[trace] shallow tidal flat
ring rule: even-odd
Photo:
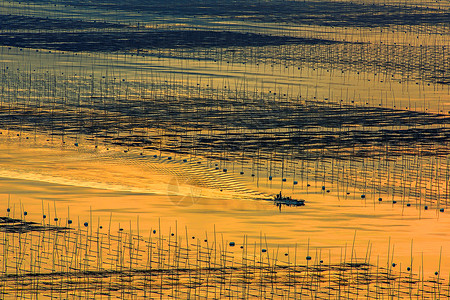
[[[153,298],[320,299],[445,298],[449,296],[450,248],[448,205],[450,194],[449,125],[449,6],[446,1],[407,3],[391,1],[277,1],[216,3],[212,1],[124,3],[116,1],[54,3],[50,1],[1,2],[0,7],[0,210],[0,256],[1,298]],[[304,201],[304,205],[273,201],[280,194]]]

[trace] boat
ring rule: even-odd
[[[292,197],[287,196],[283,196],[281,192],[275,196],[273,200],[275,204],[276,205],[281,208],[282,205],[289,206],[304,206],[305,204],[304,205],[305,200],[299,199],[301,200],[290,198]]]

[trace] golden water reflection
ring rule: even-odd
[[[163,232],[186,227],[192,236],[201,237],[215,229],[217,233],[222,233],[226,241],[241,241],[244,235],[258,244],[263,236],[271,247],[291,248],[297,245],[305,247],[309,243],[313,249],[322,249],[324,258],[330,248],[335,261],[343,249],[351,247],[355,238],[355,253],[363,258],[369,250],[373,260],[377,257],[386,263],[388,248],[396,264],[409,265],[412,251],[413,265],[416,269],[422,268],[431,275],[439,268],[440,247],[442,247],[441,271],[450,271],[450,265],[446,260],[450,253],[446,246],[450,241],[450,235],[446,233],[450,225],[448,213],[434,209],[425,210],[421,207],[393,204],[388,200],[381,202],[377,201],[378,196],[367,194],[364,200],[356,190],[344,198],[334,191],[336,187],[328,186],[330,192],[322,191],[321,183],[311,182],[310,188],[296,191],[296,195],[307,201],[304,207],[284,207],[280,210],[269,201],[255,200],[256,190],[253,177],[227,173],[225,178],[221,171],[210,167],[186,163],[179,157],[169,159],[162,157],[154,158],[151,152],[142,155],[125,152],[119,148],[94,147],[90,145],[76,147],[59,141],[48,141],[42,136],[26,139],[4,134],[2,138],[0,157],[0,183],[2,210],[9,206],[16,218],[26,209],[28,220],[41,222],[43,211],[51,221],[55,213],[63,224],[69,218],[81,224],[86,221],[108,228],[110,220],[112,230],[122,228],[147,234],[153,229],[161,226]],[[277,192],[275,185],[266,187],[267,194]],[[215,176],[217,182],[208,185],[209,176]],[[129,158],[133,155],[139,155],[139,160]]]

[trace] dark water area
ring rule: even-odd
[[[258,34],[221,31],[190,30],[164,31],[151,30],[144,32],[137,31],[113,32],[84,32],[66,33],[62,34],[58,32],[40,33],[41,32],[23,33],[13,33],[0,35],[0,43],[4,45],[27,48],[49,49],[54,50],[80,52],[99,52],[134,51],[142,49],[203,48],[228,47],[261,47],[265,46],[298,44],[307,45],[323,44],[327,45],[341,43],[331,40],[274,36]]]

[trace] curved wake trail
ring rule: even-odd
[[[270,196],[247,187],[231,174],[208,167],[207,163],[198,159],[172,159],[129,151],[125,152],[121,149],[97,149],[90,146],[80,147],[67,147],[62,148],[45,146],[22,141],[10,142],[1,144],[0,159],[0,177],[28,180],[81,187],[101,189],[114,191],[198,198],[199,197],[222,199],[253,199],[270,198]]]

